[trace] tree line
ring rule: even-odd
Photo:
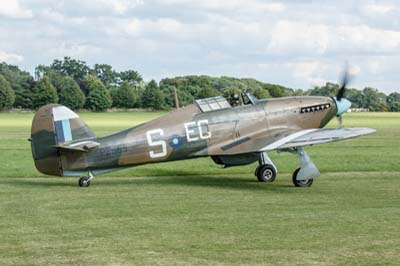
[[[30,73],[21,70],[16,66],[5,63],[0,63],[0,110],[13,108],[34,109],[49,103],[59,103],[69,107],[74,110],[85,109],[96,111],[103,111],[110,108],[147,108],[155,110],[167,110],[175,107],[175,90],[181,106],[191,104],[196,99],[205,98],[222,95],[228,98],[233,94],[239,94],[243,91],[250,91],[258,98],[310,95],[335,96],[339,85],[332,83],[328,83],[324,86],[314,88],[307,90],[287,88],[283,86],[261,82],[255,79],[245,78],[196,76],[187,76],[162,79],[159,83],[153,80],[145,82],[140,74],[135,70],[117,71],[107,64],[95,64],[92,68],[83,61],[66,57],[61,60],[56,59],[49,65],[40,65],[36,67],[34,77]],[[374,111],[391,111],[396,112],[400,111],[400,93],[395,92],[387,95],[374,88],[367,87],[361,90],[353,88],[347,90],[346,97],[353,103],[352,108],[364,108]]]

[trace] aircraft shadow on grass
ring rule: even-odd
[[[215,176],[204,175],[186,176],[180,175],[182,176],[168,176],[146,177],[122,177],[98,179],[96,184],[100,187],[104,185],[108,187],[119,186],[132,186],[132,188],[136,186],[145,186],[154,187],[154,185],[188,186],[199,187],[214,187],[219,189],[236,190],[262,191],[287,192],[295,192],[294,190],[290,189],[292,185],[275,183],[274,185],[267,185],[248,178],[237,177]],[[54,178],[52,177],[42,177],[40,178],[18,178],[1,180],[0,184],[4,184],[28,187],[69,187],[76,187],[75,183],[71,182],[73,179]]]
[[[6,178],[0,179],[0,185],[12,185],[22,187],[20,186],[29,187],[36,187],[34,186],[43,187],[74,187],[74,184],[70,183],[67,179],[56,179],[52,177],[41,177],[39,178],[35,177],[33,178]]]

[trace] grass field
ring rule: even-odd
[[[76,178],[47,177],[34,170],[28,141],[32,113],[0,113],[0,265],[400,265],[400,114],[386,113],[363,113],[345,114],[345,126],[366,126],[376,128],[377,133],[353,140],[310,147],[306,149],[322,173],[311,188],[293,188],[290,173],[299,166],[294,155],[270,153],[279,170],[278,179],[272,184],[258,184],[253,174],[256,165],[225,169],[221,169],[208,158],[177,162],[142,166],[97,177],[89,188],[78,188]],[[127,113],[82,113],[81,116],[99,136],[132,126],[160,115],[160,113],[131,112]]]

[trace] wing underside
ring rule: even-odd
[[[353,138],[369,134],[375,132],[375,130],[370,128],[336,128],[334,129],[329,128],[325,129],[318,129],[304,130],[297,132],[277,141],[262,148],[258,151],[265,151],[279,149],[284,149],[296,147],[313,145],[344,140]]]
[[[312,145],[338,141],[354,138],[375,132],[375,130],[370,128],[335,128],[313,129],[308,129],[297,131],[287,128],[288,129],[281,128],[279,131],[280,138],[277,133],[274,139],[263,132],[258,132],[241,138],[231,142],[218,143],[208,148],[208,155],[229,155],[242,154],[275,150],[280,150],[297,147],[308,146]]]

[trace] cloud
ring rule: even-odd
[[[271,54],[288,55],[308,55],[321,56],[342,53],[346,52],[351,54],[384,53],[398,53],[400,48],[400,31],[387,30],[374,28],[364,25],[354,25],[338,26],[292,21],[281,21],[272,27],[271,40],[268,45],[266,51]]]
[[[253,12],[261,11],[272,12],[281,12],[285,10],[285,6],[283,3],[277,2],[264,1],[256,0],[249,0],[245,1],[241,0],[232,0],[228,1],[222,0],[206,0],[200,1],[192,0],[186,1],[188,0],[166,0],[162,1],[156,1],[160,4],[163,3],[169,5],[186,5],[191,6],[198,9],[203,9],[216,11],[220,12],[224,10],[250,10]]]
[[[179,34],[184,33],[185,29],[183,25],[178,21],[174,19],[170,18],[158,18],[160,19],[152,20],[145,19],[143,20],[137,19],[133,19],[129,21],[123,21],[124,26],[122,26],[126,33],[133,36],[145,36],[143,35],[152,36],[156,36],[160,34],[162,35]]]
[[[0,62],[5,62],[13,64],[19,63],[23,61],[24,59],[25,58],[21,55],[20,55],[13,53],[9,53],[2,51],[0,51]]]
[[[273,26],[271,34],[271,41],[267,47],[267,52],[273,54],[297,54],[301,53],[314,54],[324,54],[329,47],[331,39],[329,32],[329,27],[324,25],[317,25],[309,23],[292,21],[280,21],[275,25]]]
[[[73,43],[61,42],[61,43],[56,46],[58,47],[54,47],[49,50],[48,53],[54,57],[59,58],[61,58],[65,56],[76,57],[87,56],[91,55],[98,54],[100,53],[102,49],[94,45],[93,45],[86,43]]]
[[[337,81],[344,62],[348,61],[357,68],[359,84],[380,84],[386,90],[396,88],[400,81],[399,63],[395,60],[400,58],[400,25],[399,8],[395,0],[378,1],[338,0],[334,2],[322,1],[214,0],[122,0],[108,1],[78,0],[62,1],[40,0],[9,0],[0,9],[3,25],[0,29],[0,51],[18,51],[18,55],[13,60],[31,71],[39,64],[45,64],[68,55],[91,63],[107,63],[120,70],[128,68],[138,70],[147,80],[165,75],[207,74],[257,78],[263,81],[276,83],[295,88],[305,88],[326,80]],[[376,83],[375,80],[385,80],[385,83]]]
[[[19,19],[32,18],[33,14],[31,10],[23,8],[20,4],[18,0],[8,0],[6,1],[1,1],[0,8],[0,17],[2,16],[6,17]]]
[[[312,86],[319,86],[324,85],[327,81],[327,73],[331,67],[328,63],[316,60],[304,60],[302,61],[289,62],[287,65],[293,76],[298,79],[301,79],[308,83]]]
[[[62,13],[67,16],[75,16],[96,17],[100,16],[107,17],[119,16],[123,16],[141,6],[144,5],[144,0],[115,0],[111,1],[107,0],[80,0],[58,1],[51,1],[45,0],[47,5],[43,5],[43,1],[39,0],[30,0],[35,1],[40,5],[46,6],[48,8],[55,11],[55,12]]]
[[[377,4],[379,3],[370,3],[362,7],[362,10],[366,13],[372,15],[384,15],[388,13],[389,12],[396,10],[396,6],[393,4],[383,3]]]
[[[365,25],[358,25],[355,26],[338,27],[336,31],[337,39],[341,41],[343,46],[347,43],[347,48],[344,50],[350,50],[355,52],[372,53],[398,53],[400,48],[400,31],[386,30],[374,28],[369,27]],[[339,37],[342,36],[342,39]]]
[[[115,14],[121,15],[124,14],[130,10],[144,4],[144,0],[115,0],[111,1],[107,0],[97,0],[96,4],[98,8],[108,12],[110,11]]]
[[[254,13],[257,12],[266,12],[277,13],[285,11],[285,5],[281,3],[275,2],[266,2],[254,0],[245,1],[237,0],[226,1],[224,0],[205,0],[203,1],[193,1],[192,4],[194,5],[198,5],[199,8],[205,8],[211,10],[217,11],[219,12],[223,10],[241,10]]]

